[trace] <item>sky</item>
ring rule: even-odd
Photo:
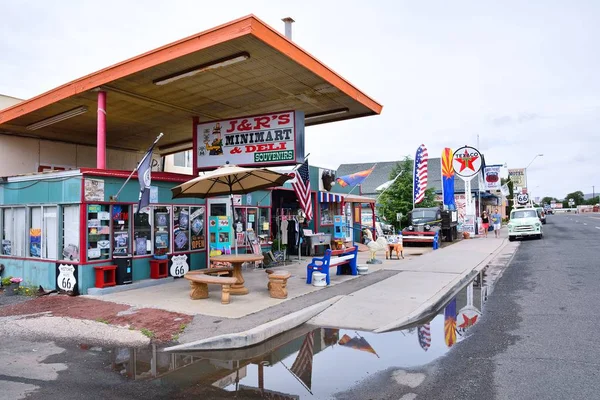
[[[231,0],[219,2],[173,0],[167,1],[88,0],[47,2],[20,0],[0,4],[0,93],[26,99],[72,80],[141,53],[251,13],[283,33],[282,17],[294,17],[293,40],[383,106],[382,115],[310,127],[305,132],[310,164],[335,169],[341,164],[399,160],[414,153],[422,142],[428,148],[430,157],[439,157],[444,147],[478,146],[489,164],[505,164],[510,168],[524,168],[535,158],[526,173],[531,196],[554,196],[560,199],[572,191],[600,192],[600,158],[594,153],[600,146],[600,137],[597,133],[600,117],[600,56],[598,50],[600,2],[579,0],[567,1],[419,1],[253,1]]]

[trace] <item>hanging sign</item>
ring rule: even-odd
[[[526,172],[524,168],[520,168],[516,169],[509,169],[508,172],[509,179],[513,182],[513,187],[525,187],[526,177]]]
[[[74,294],[78,294],[77,269],[77,265],[61,264],[56,264],[57,277],[56,280],[56,286],[57,290],[66,292],[70,292]]]
[[[176,277],[183,277],[190,270],[188,262],[188,255],[183,254],[181,255],[175,255],[171,257],[171,261],[170,272],[171,276]]]
[[[469,146],[463,146],[455,151],[453,155],[453,167],[455,174],[464,179],[470,179],[476,175],[481,170],[482,162],[481,156],[478,150]]]
[[[240,166],[272,166],[301,164],[304,160],[304,113],[300,111],[288,111],[202,123],[197,125],[194,134],[194,148],[197,167],[194,176],[199,171],[217,168],[227,163]]]
[[[501,186],[500,175],[500,166],[489,166],[484,168],[485,182],[485,190],[500,190]]]

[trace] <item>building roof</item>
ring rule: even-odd
[[[339,177],[368,169],[375,165],[375,169],[363,183],[362,188],[362,195],[376,197],[378,192],[375,189],[384,183],[392,179],[390,176],[393,169],[400,161],[362,163],[350,164],[343,164],[339,166],[335,176]],[[442,193],[441,164],[441,158],[429,158],[428,163],[428,188],[432,188],[438,193]],[[455,179],[455,193],[464,193],[464,181],[456,176]],[[471,183],[471,191],[479,191],[479,179],[474,178]]]
[[[373,171],[365,180],[361,186],[361,193],[366,196],[377,196],[377,192],[375,189],[382,184],[390,180],[390,175],[393,169],[399,161],[391,161],[389,162],[378,162],[347,164],[341,164],[336,171],[336,177],[340,177],[361,171],[367,170],[376,165]]]
[[[192,117],[199,117],[201,122],[290,110],[303,110],[307,117],[306,126],[379,114],[382,106],[293,42],[254,16],[249,15],[148,52],[65,84],[40,95],[0,111],[0,132],[88,145],[96,145],[97,107],[97,89],[107,92],[107,146],[127,150],[145,150],[159,132],[165,133],[157,149],[163,154],[189,149],[192,145]],[[33,124],[72,110],[83,113],[38,129]],[[184,80],[178,78],[186,73]]]

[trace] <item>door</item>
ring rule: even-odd
[[[346,203],[344,207],[345,227],[346,239],[345,237],[346,242],[353,241],[353,216],[352,218],[353,211],[352,204],[348,202],[349,203]]]
[[[212,251],[219,250],[222,252],[227,248],[231,249],[233,241],[232,233],[231,212],[231,204],[229,198],[217,198],[213,199],[208,199],[208,245],[209,259]]]

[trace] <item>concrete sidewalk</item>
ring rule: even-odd
[[[452,293],[472,280],[508,243],[506,232],[502,232],[501,238],[496,238],[492,235],[487,238],[478,238],[462,241],[438,251],[431,252],[409,262],[384,267],[384,269],[399,270],[401,273],[369,286],[345,297],[308,322],[317,326],[342,328],[381,332],[405,326],[427,317],[446,301],[452,297]],[[509,246],[513,251],[517,244]]]
[[[241,318],[231,319],[197,315],[178,341],[183,345],[177,348],[201,349],[194,344],[201,341],[203,350],[211,350],[211,340],[201,340],[214,337],[214,346],[222,345],[222,336],[236,332],[245,337],[252,331],[263,340],[268,339],[268,330],[280,319],[316,304],[324,302],[341,295],[339,300],[311,319],[307,323],[329,327],[351,328],[378,332],[394,329],[398,326],[418,321],[431,315],[474,277],[482,269],[495,258],[515,251],[519,243],[508,243],[505,228],[500,239],[492,237],[464,240],[436,251],[410,248],[411,251],[427,250],[424,254],[397,261],[384,261],[376,272],[361,276],[357,279],[350,279],[327,288],[303,295]]]

